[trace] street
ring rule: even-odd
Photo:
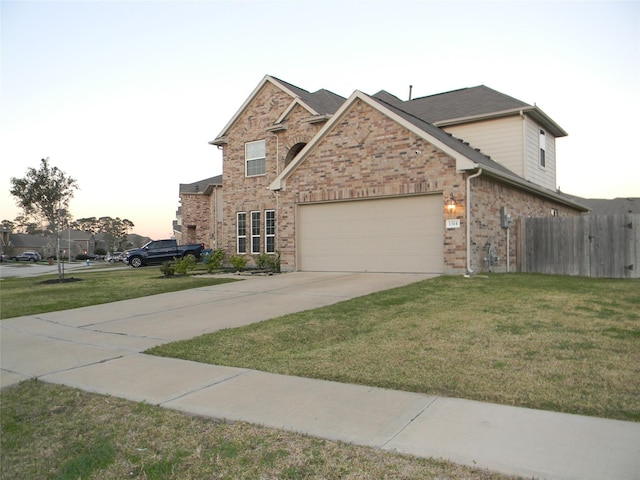
[[[58,270],[57,264],[50,265],[43,263],[39,263],[35,264],[22,262],[2,262],[0,265],[0,278],[22,277],[35,276],[49,274],[56,274]],[[64,272],[75,271],[81,269],[88,269],[95,265],[95,262],[90,262],[91,267],[87,267],[86,262],[75,262],[71,263],[64,263]],[[98,264],[103,264],[105,268],[123,268],[120,266],[116,267],[103,262],[98,262]]]

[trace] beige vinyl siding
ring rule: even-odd
[[[508,117],[460,125],[444,126],[444,130],[467,142],[474,148],[479,148],[482,152],[520,176],[525,176],[524,167],[524,148],[522,118],[518,116]]]
[[[545,132],[546,148],[546,159],[544,168],[540,166],[539,151],[540,146],[539,141],[539,133],[541,128],[538,123],[527,117],[525,122],[526,142],[525,146],[526,156],[526,165],[524,178],[538,185],[552,190],[556,190],[556,167],[555,138],[550,132],[543,128]]]

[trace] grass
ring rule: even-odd
[[[164,278],[160,272],[160,267],[147,267],[138,269],[99,270],[73,271],[67,272],[65,279],[80,280],[71,282],[44,284],[45,281],[57,279],[57,275],[15,278],[4,278],[0,283],[0,319],[62,310],[135,298],[156,294],[189,289],[234,281],[234,279],[197,275],[189,275]]]
[[[226,330],[154,348],[146,353],[285,374],[556,411],[640,422],[640,283],[636,281],[553,276],[509,274],[483,278],[441,277],[400,288],[373,294],[319,309],[294,314],[236,329]]]
[[[223,423],[209,419],[195,417],[145,404],[82,392],[75,389],[33,381],[28,381],[0,391],[0,479],[12,480],[17,478],[66,480],[91,479],[226,479],[383,479],[466,479],[471,480],[506,479],[511,477],[456,465],[448,462],[404,456],[380,450],[334,442],[242,423]]]
[[[313,310],[152,349],[152,353],[201,361],[311,377],[635,421],[640,421],[640,282],[513,274],[479,278],[443,277]],[[438,461],[401,456],[378,450],[327,441],[241,423],[230,424],[30,380],[0,392],[0,479],[223,478],[431,478],[500,479],[508,477]],[[57,310],[200,286],[223,280],[203,277],[161,278],[157,267],[147,269],[73,273],[84,281],[69,284],[41,285],[42,278],[2,279],[2,317]]]

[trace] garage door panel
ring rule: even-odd
[[[298,207],[298,249],[300,269],[312,271],[345,271],[418,272],[441,273],[443,260],[443,237],[442,196],[433,195],[304,205]]]

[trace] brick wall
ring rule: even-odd
[[[280,193],[280,236],[279,241],[283,265],[295,270],[295,204],[313,202],[343,200],[430,193],[447,196],[451,193],[457,198],[463,198],[465,187],[462,176],[456,172],[454,159],[361,101],[356,101],[286,181],[286,189]],[[444,232],[445,256],[445,271],[464,267],[464,251],[460,251],[460,238],[464,239],[462,228]],[[458,211],[452,218],[462,218],[463,212]]]
[[[181,193],[180,196],[182,211],[182,227],[181,244],[200,243],[204,243],[207,249],[210,245],[212,221],[211,196],[202,193],[196,194],[191,194]]]
[[[536,195],[484,177],[480,177],[471,180],[471,210],[472,214],[471,239],[472,269],[476,271],[506,271],[507,265],[507,232],[509,236],[509,247],[510,271],[516,271],[518,237],[515,227],[515,219],[533,217],[547,217],[552,215],[552,209],[555,209],[558,216],[580,215],[575,209],[553,201],[545,199]],[[508,213],[512,219],[512,228],[508,231],[500,225],[500,210],[503,206],[507,208]],[[496,265],[488,265],[485,259],[487,255],[487,247],[490,243],[492,245],[498,258]]]
[[[223,209],[224,227],[220,246],[230,254],[237,253],[237,212],[246,212],[248,222],[252,211],[259,211],[261,215],[261,252],[264,252],[264,210],[276,210],[276,226],[280,223],[278,216],[278,194],[268,189],[269,185],[285,167],[285,160],[290,149],[297,144],[309,142],[322,126],[318,124],[311,124],[305,121],[311,114],[299,105],[293,108],[285,122],[286,130],[275,133],[265,131],[274,124],[291,104],[294,99],[271,83],[266,83],[227,132],[228,145],[225,145],[223,153],[224,196]],[[265,175],[245,177],[245,143],[264,139],[266,147]],[[277,249],[281,248],[276,235]],[[249,256],[250,246],[247,251]]]

